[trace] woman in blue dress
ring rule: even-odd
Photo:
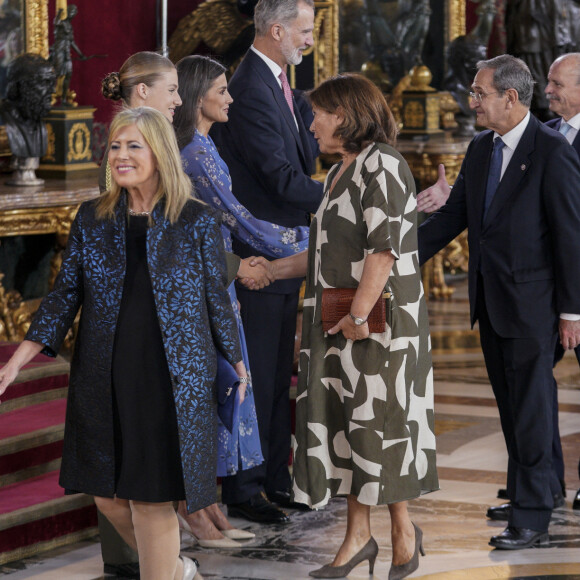
[[[174,123],[185,171],[190,177],[195,187],[197,196],[214,208],[222,211],[222,230],[226,251],[232,252],[232,236],[253,247],[257,252],[274,257],[285,257],[306,249],[308,245],[308,227],[287,228],[255,218],[233,195],[228,167],[221,158],[209,134],[210,129],[214,122],[228,122],[228,107],[233,101],[227,90],[226,69],[219,63],[205,56],[194,55],[186,57],[177,64],[179,83],[183,104],[175,113]],[[239,408],[239,424],[234,426],[231,433],[218,421],[219,440],[218,475],[224,477],[235,474],[239,470],[249,469],[261,463],[262,458],[253,392],[250,384],[247,389],[245,401]],[[229,293],[237,320],[243,358],[250,373],[243,328],[234,286],[230,284]],[[204,530],[215,539],[221,530],[211,529],[206,525]],[[188,523],[197,527],[196,514],[188,516]],[[220,522],[214,522],[219,527]]]

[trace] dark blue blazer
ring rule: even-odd
[[[211,135],[231,174],[233,194],[256,217],[289,227],[309,224],[309,214],[317,210],[322,198],[322,184],[310,178],[315,169],[315,152],[303,117],[305,109],[302,102],[294,105],[298,129],[277,80],[262,59],[250,49],[227,86],[234,100],[230,106],[228,123],[214,123]],[[234,240],[234,252],[243,257],[258,254],[252,248]],[[297,282],[282,281],[269,286],[266,291],[282,291],[298,286]]]
[[[500,336],[511,338],[542,336],[556,329],[560,312],[580,313],[580,294],[577,290],[580,284],[580,160],[562,135],[545,126],[532,116],[500,183],[484,223],[482,219],[486,184],[492,149],[493,131],[485,131],[475,137],[470,144],[448,202],[419,228],[419,257],[422,264],[467,227],[469,250],[469,290],[472,324],[476,321],[477,273],[482,273],[487,308],[492,325]]]
[[[545,123],[547,126],[552,128],[558,132],[563,118],[559,117],[551,120]],[[580,130],[576,135],[575,139],[572,143],[572,147],[575,149],[580,157]]]

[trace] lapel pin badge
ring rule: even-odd
[[[526,168],[526,165],[524,164],[521,165],[521,169],[523,172]]]

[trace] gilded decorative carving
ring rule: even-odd
[[[438,175],[438,167],[441,163],[445,165],[447,181],[452,184],[457,178],[469,141],[448,139],[444,140],[418,143],[406,140],[399,140],[398,147],[407,161],[415,178],[419,181],[421,187],[426,187],[436,182]],[[426,295],[436,298],[447,298],[453,294],[454,289],[446,284],[444,276],[446,271],[454,273],[460,271],[467,272],[469,254],[467,242],[467,233],[463,232],[445,248],[437,254],[423,266],[422,273],[424,287]]]
[[[90,133],[86,123],[78,122],[73,124],[68,133],[68,146],[67,161],[69,162],[73,161],[92,160],[92,154],[90,146]]]
[[[48,0],[25,0],[25,20],[26,42],[26,51],[40,54],[43,58],[48,58],[49,54],[48,37]]]
[[[45,154],[43,158],[44,159],[52,161],[56,161],[55,155],[56,149],[56,140],[55,133],[53,127],[51,123],[46,123],[47,133],[47,149]]]
[[[68,207],[46,208],[34,208],[22,210],[15,210],[3,211],[0,221],[0,236],[29,235],[51,233],[59,233],[70,227],[71,221],[76,213],[77,206],[70,206]]]
[[[24,235],[56,233],[56,252],[51,262],[49,282],[51,288],[62,263],[62,253],[65,248],[72,223],[78,209],[76,205],[53,208],[34,208],[22,210],[3,211],[0,221],[0,236]],[[6,291],[1,282],[4,274],[0,272],[0,340],[19,341],[23,339],[30,325],[33,315],[39,304],[39,300],[23,301],[21,295],[15,290]],[[68,334],[64,345],[73,343],[74,330]]]
[[[338,4],[337,0],[332,0],[328,1],[315,1],[314,55],[314,86],[316,86],[328,78],[338,73],[339,67],[339,56],[338,51],[339,41],[338,34],[339,30],[338,9]]]
[[[181,19],[175,31],[169,40],[169,57],[175,62],[188,55],[195,53],[198,46],[202,42],[218,55],[224,55],[230,50],[245,28],[251,25],[251,21],[243,16],[237,8],[236,0],[206,0],[188,15]]]
[[[448,0],[448,12],[447,33],[447,37],[446,39],[447,43],[462,35],[465,35],[466,31],[465,13],[466,7],[465,8],[466,0]]]

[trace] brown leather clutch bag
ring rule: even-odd
[[[337,324],[344,316],[348,316],[350,312],[353,299],[356,292],[356,288],[324,288],[322,294],[322,327],[325,332]],[[386,300],[390,295],[387,293],[382,293],[370,312],[367,320],[370,333],[381,333],[386,331]]]

